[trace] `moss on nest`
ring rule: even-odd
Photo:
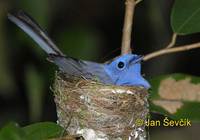
[[[86,80],[82,78],[73,78],[66,77],[62,74],[56,74],[56,78],[54,86],[55,102],[57,107],[58,123],[62,126],[66,128],[69,133],[73,135],[77,133],[78,130],[86,128],[92,129],[96,131],[101,132],[107,135],[111,139],[119,138],[126,139],[137,129],[140,128],[144,130],[145,125],[138,126],[134,123],[138,119],[145,120],[148,113],[148,105],[147,100],[148,94],[146,90],[142,87],[130,86],[122,86],[106,85],[96,82],[90,80]]]

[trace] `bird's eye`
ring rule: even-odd
[[[125,63],[120,61],[118,64],[118,68],[121,69],[123,69],[125,67]]]

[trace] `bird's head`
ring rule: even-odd
[[[143,57],[139,55],[133,54],[125,54],[127,55],[123,55],[115,59],[111,62],[105,65],[105,70],[112,80],[116,85],[127,85],[138,86],[142,86],[148,89],[149,87],[150,89],[150,84],[142,77],[141,72],[141,62]]]

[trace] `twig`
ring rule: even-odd
[[[135,3],[135,5],[140,3],[142,0],[136,0]]]
[[[132,30],[133,18],[136,2],[135,4],[135,0],[126,0],[125,5],[126,5],[125,9],[125,13],[124,24],[122,38],[121,51],[121,55],[126,54],[131,52],[131,46],[130,48],[131,42],[131,34]]]
[[[175,32],[172,37],[171,41],[167,46],[166,48],[170,48],[174,46],[176,42],[177,36],[177,34]]]
[[[154,52],[146,55],[144,56],[143,60],[146,61],[148,60],[156,57],[159,56],[166,54],[178,52],[185,51],[197,48],[200,48],[200,42],[192,44],[181,46],[176,47],[172,48],[165,48]]]

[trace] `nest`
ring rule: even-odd
[[[146,120],[148,112],[147,92],[144,88],[140,87],[130,86],[123,86],[105,85],[94,81],[88,80],[81,78],[70,77],[66,77],[62,74],[56,74],[56,78],[54,86],[55,100],[56,105],[57,109],[58,123],[66,129],[72,135],[78,134],[83,130],[93,130],[99,137],[106,138],[110,140],[115,140],[119,138],[124,140],[130,138],[135,140],[139,138],[139,135],[144,135],[145,125],[141,124],[140,126],[136,124],[137,120]]]

